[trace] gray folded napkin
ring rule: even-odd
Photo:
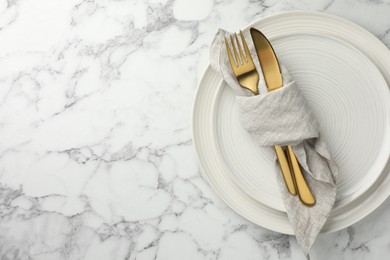
[[[281,65],[284,87],[271,92],[268,92],[251,38],[246,40],[260,77],[258,86],[260,94],[255,97],[250,91],[243,88],[239,85],[231,69],[223,37],[229,33],[219,29],[212,43],[210,56],[212,68],[219,73],[236,94],[236,101],[240,109],[241,123],[251,136],[254,142],[259,146],[291,145],[301,166],[304,176],[316,199],[316,204],[312,207],[308,207],[302,204],[298,196],[292,196],[288,192],[275,155],[275,167],[277,179],[286,209],[288,218],[293,228],[297,241],[305,255],[309,254],[310,249],[328,217],[335,201],[336,193],[336,178],[338,174],[338,169],[329,152],[326,143],[320,139],[319,126],[309,109],[296,84],[291,78],[286,69]]]

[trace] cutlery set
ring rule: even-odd
[[[231,67],[234,74],[237,79],[240,86],[249,90],[255,95],[260,95],[258,88],[259,75],[249,51],[248,46],[242,32],[240,31],[242,47],[236,33],[230,36],[230,42],[225,36],[225,42],[228,56]],[[298,195],[302,203],[307,206],[314,206],[316,201],[303,175],[298,161],[291,146],[281,146],[275,145],[274,148],[281,171],[288,190],[291,195]],[[252,27],[250,31],[268,91],[270,92],[283,87],[283,82],[278,60],[272,46],[264,34]]]

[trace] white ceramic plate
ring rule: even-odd
[[[336,204],[322,232],[336,231],[354,223],[368,214],[384,201],[390,192],[389,168],[390,140],[390,94],[388,86],[390,81],[390,52],[378,39],[360,27],[346,20],[326,14],[314,12],[288,12],[265,18],[245,28],[244,33],[252,26],[261,30],[271,41],[280,60],[287,68],[294,78],[320,123],[322,135],[340,167],[340,175],[338,181],[338,195]],[[271,160],[271,151],[255,146],[239,123],[237,107],[234,102],[234,95],[217,74],[208,67],[199,85],[193,107],[193,139],[202,171],[212,186],[223,200],[241,215],[261,226],[283,233],[293,234],[287,218],[276,181]]]
[[[387,160],[378,159],[378,155],[388,156],[390,142],[384,143],[383,135],[389,133],[386,123],[386,108],[390,103],[387,93],[388,89],[386,82],[377,68],[368,58],[357,49],[346,43],[328,36],[308,34],[304,33],[273,38],[272,43],[278,55],[279,59],[289,70],[309,104],[320,124],[322,137],[328,143],[334,157],[339,165],[341,174],[338,179],[338,194],[335,209],[343,207],[358,197],[370,187],[380,174]],[[246,192],[255,199],[269,207],[279,210],[285,211],[276,180],[272,160],[273,149],[262,149],[254,145],[246,131],[240,125],[234,94],[230,89],[222,84],[220,93],[214,103],[215,117],[215,123],[212,127],[216,129],[215,139],[223,159],[228,166],[236,183]]]

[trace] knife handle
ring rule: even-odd
[[[274,146],[275,151],[282,173],[283,176],[288,190],[290,194],[295,195],[297,194],[297,190],[296,190],[294,182],[292,173],[290,169],[290,167],[286,154],[284,150],[281,146]]]
[[[307,206],[314,206],[316,202],[316,201],[303,175],[298,161],[291,146],[287,146],[287,155],[291,164],[291,166],[294,178],[298,192],[298,195],[302,203],[306,205]]]

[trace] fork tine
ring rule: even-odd
[[[252,59],[249,51],[248,46],[243,35],[242,31],[240,29],[240,33],[241,37],[245,52],[247,62],[248,61],[252,61]]]
[[[242,63],[239,58],[237,50],[236,45],[234,42],[233,36],[231,34],[230,37],[232,46],[236,61],[237,61],[237,65],[238,67],[240,62],[242,65]]]
[[[239,41],[236,33],[234,33],[235,39],[237,43],[237,46],[239,47],[237,47],[239,51],[241,64],[244,64],[242,63],[247,62],[247,60],[244,56],[244,55],[242,51],[241,45]]]
[[[229,45],[228,40],[225,35],[225,42],[228,55],[229,61],[232,67],[233,67],[233,64],[236,68],[238,64],[237,65],[234,59]]]

